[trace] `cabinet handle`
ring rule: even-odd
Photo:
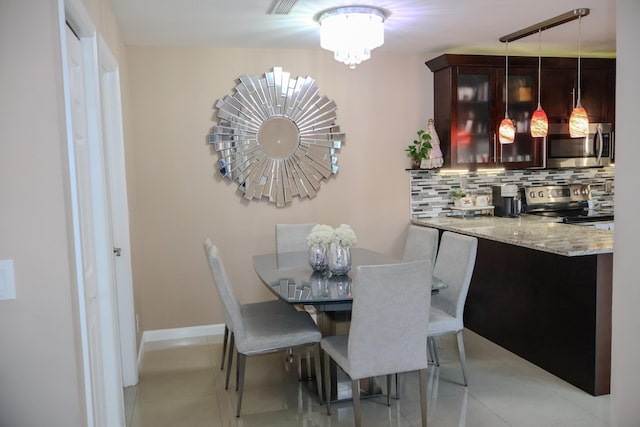
[[[493,146],[494,160],[493,158],[494,163],[497,163],[497,148],[496,141],[497,137],[495,132],[493,135]]]

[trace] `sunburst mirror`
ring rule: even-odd
[[[290,203],[293,196],[314,198],[319,188],[321,180],[338,172],[336,150],[340,149],[345,137],[336,124],[336,103],[321,94],[310,76],[293,78],[278,66],[261,76],[242,75],[232,94],[216,102],[218,122],[209,136],[209,141],[220,155],[218,172],[223,176],[238,183],[238,187],[245,199],[267,199],[278,207],[283,207]]]

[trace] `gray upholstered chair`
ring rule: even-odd
[[[422,260],[428,260],[433,268],[438,248],[439,234],[439,229],[415,225],[409,225],[402,260],[406,262]],[[436,355],[435,344],[433,338],[429,338],[427,342],[429,347],[430,353],[434,356],[434,360]],[[398,377],[396,374],[396,395],[399,399],[399,384]]]
[[[271,314],[277,314],[283,311],[296,311],[293,306],[281,300],[268,300],[265,301],[240,305],[241,312],[244,317],[260,317]],[[233,358],[234,336],[234,331],[226,321],[225,323],[221,361],[221,370],[224,370],[225,358],[227,349],[229,346],[232,350],[229,353],[229,370]],[[207,257],[209,248],[213,245],[210,239],[207,239],[204,244],[205,254]]]
[[[439,233],[438,229],[414,225],[410,225],[408,231],[402,259],[405,262],[424,260],[431,261],[432,268],[434,264],[438,248]]]
[[[353,289],[353,301],[351,323],[348,335],[324,337],[320,345],[325,352],[325,386],[327,406],[327,413],[330,414],[330,375],[328,367],[332,358],[352,380],[352,390],[354,413],[356,427],[361,425],[359,380],[364,378],[387,375],[387,404],[389,405],[391,375],[398,373],[419,370],[422,417],[422,425],[427,426],[427,395],[426,372],[428,366],[426,342],[423,325],[428,325],[431,295],[430,276],[432,268],[428,260],[415,262],[383,265],[358,266]]]
[[[265,315],[281,313],[283,311],[296,311],[292,305],[280,300],[269,300],[260,302],[243,304],[240,307],[243,317],[260,317]],[[229,325],[225,323],[225,327],[223,341],[223,345],[221,359],[221,370],[224,370],[225,357],[228,346],[232,351],[234,344],[234,331],[229,329]],[[229,363],[231,363],[233,356],[232,352],[229,352]]]
[[[301,224],[276,224],[275,228],[276,234],[276,253],[289,252],[307,251],[308,249],[306,238],[316,223],[303,223]]]
[[[205,249],[213,279],[224,309],[225,322],[233,332],[225,388],[228,388],[231,359],[234,343],[238,353],[237,364],[237,382],[236,387],[238,391],[237,416],[240,416],[244,384],[246,357],[297,348],[310,346],[314,347],[315,368],[319,398],[322,403],[322,385],[320,369],[320,360],[319,343],[321,339],[321,333],[309,314],[303,311],[285,310],[276,313],[270,312],[255,313],[251,316],[244,316],[221,261],[217,247],[208,238],[205,242]]]
[[[464,328],[463,317],[465,303],[475,264],[478,243],[477,238],[446,231],[442,235],[433,273],[433,278],[446,284],[447,288],[432,297],[430,318],[427,330],[427,337],[431,338],[451,333],[456,334],[464,385],[468,385],[466,373],[466,359],[462,332]],[[436,362],[439,363],[435,344],[432,348]]]

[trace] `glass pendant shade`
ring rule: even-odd
[[[505,43],[507,53],[505,56],[505,83],[504,87],[505,105],[505,115],[504,119],[500,123],[498,129],[498,137],[500,144],[509,144],[513,143],[515,139],[516,129],[512,120],[508,116],[508,103],[509,99],[508,90],[508,79],[509,75],[508,60],[508,43],[509,42]]]
[[[321,47],[334,52],[334,57],[337,61],[342,62],[353,69],[363,61],[369,59],[374,48],[381,46],[384,42],[384,26],[385,14],[379,9],[368,7],[342,7],[323,12],[319,18]]]
[[[531,119],[530,123],[531,135],[533,137],[543,137],[547,136],[548,132],[548,119],[546,114],[542,108],[540,103],[537,108],[534,112]]]
[[[583,137],[588,136],[589,122],[588,116],[586,111],[578,101],[576,108],[574,108],[571,114],[569,122],[569,133],[572,138]]]
[[[502,144],[509,144],[514,142],[515,137],[516,129],[511,118],[505,117],[500,123],[498,132],[499,136],[499,142]]]
[[[538,30],[539,57],[538,60],[538,105],[531,118],[530,123],[530,131],[532,137],[546,137],[548,133],[548,118],[541,106],[540,96],[541,88],[541,30]]]

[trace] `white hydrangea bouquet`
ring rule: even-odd
[[[306,239],[309,247],[309,263],[314,271],[324,271],[328,269],[334,275],[343,275],[347,273],[351,266],[351,260],[350,249],[356,242],[356,235],[350,225],[342,224],[334,230],[330,225],[320,224],[313,227]]]
[[[344,247],[350,247],[356,244],[356,235],[351,226],[346,224],[342,224],[337,228],[333,232],[334,237],[334,241],[338,244]]]
[[[309,247],[315,246],[319,246],[323,248],[328,248],[330,244],[334,239],[334,230],[331,226],[324,224],[318,224],[313,227],[311,231],[308,235],[306,239]]]

